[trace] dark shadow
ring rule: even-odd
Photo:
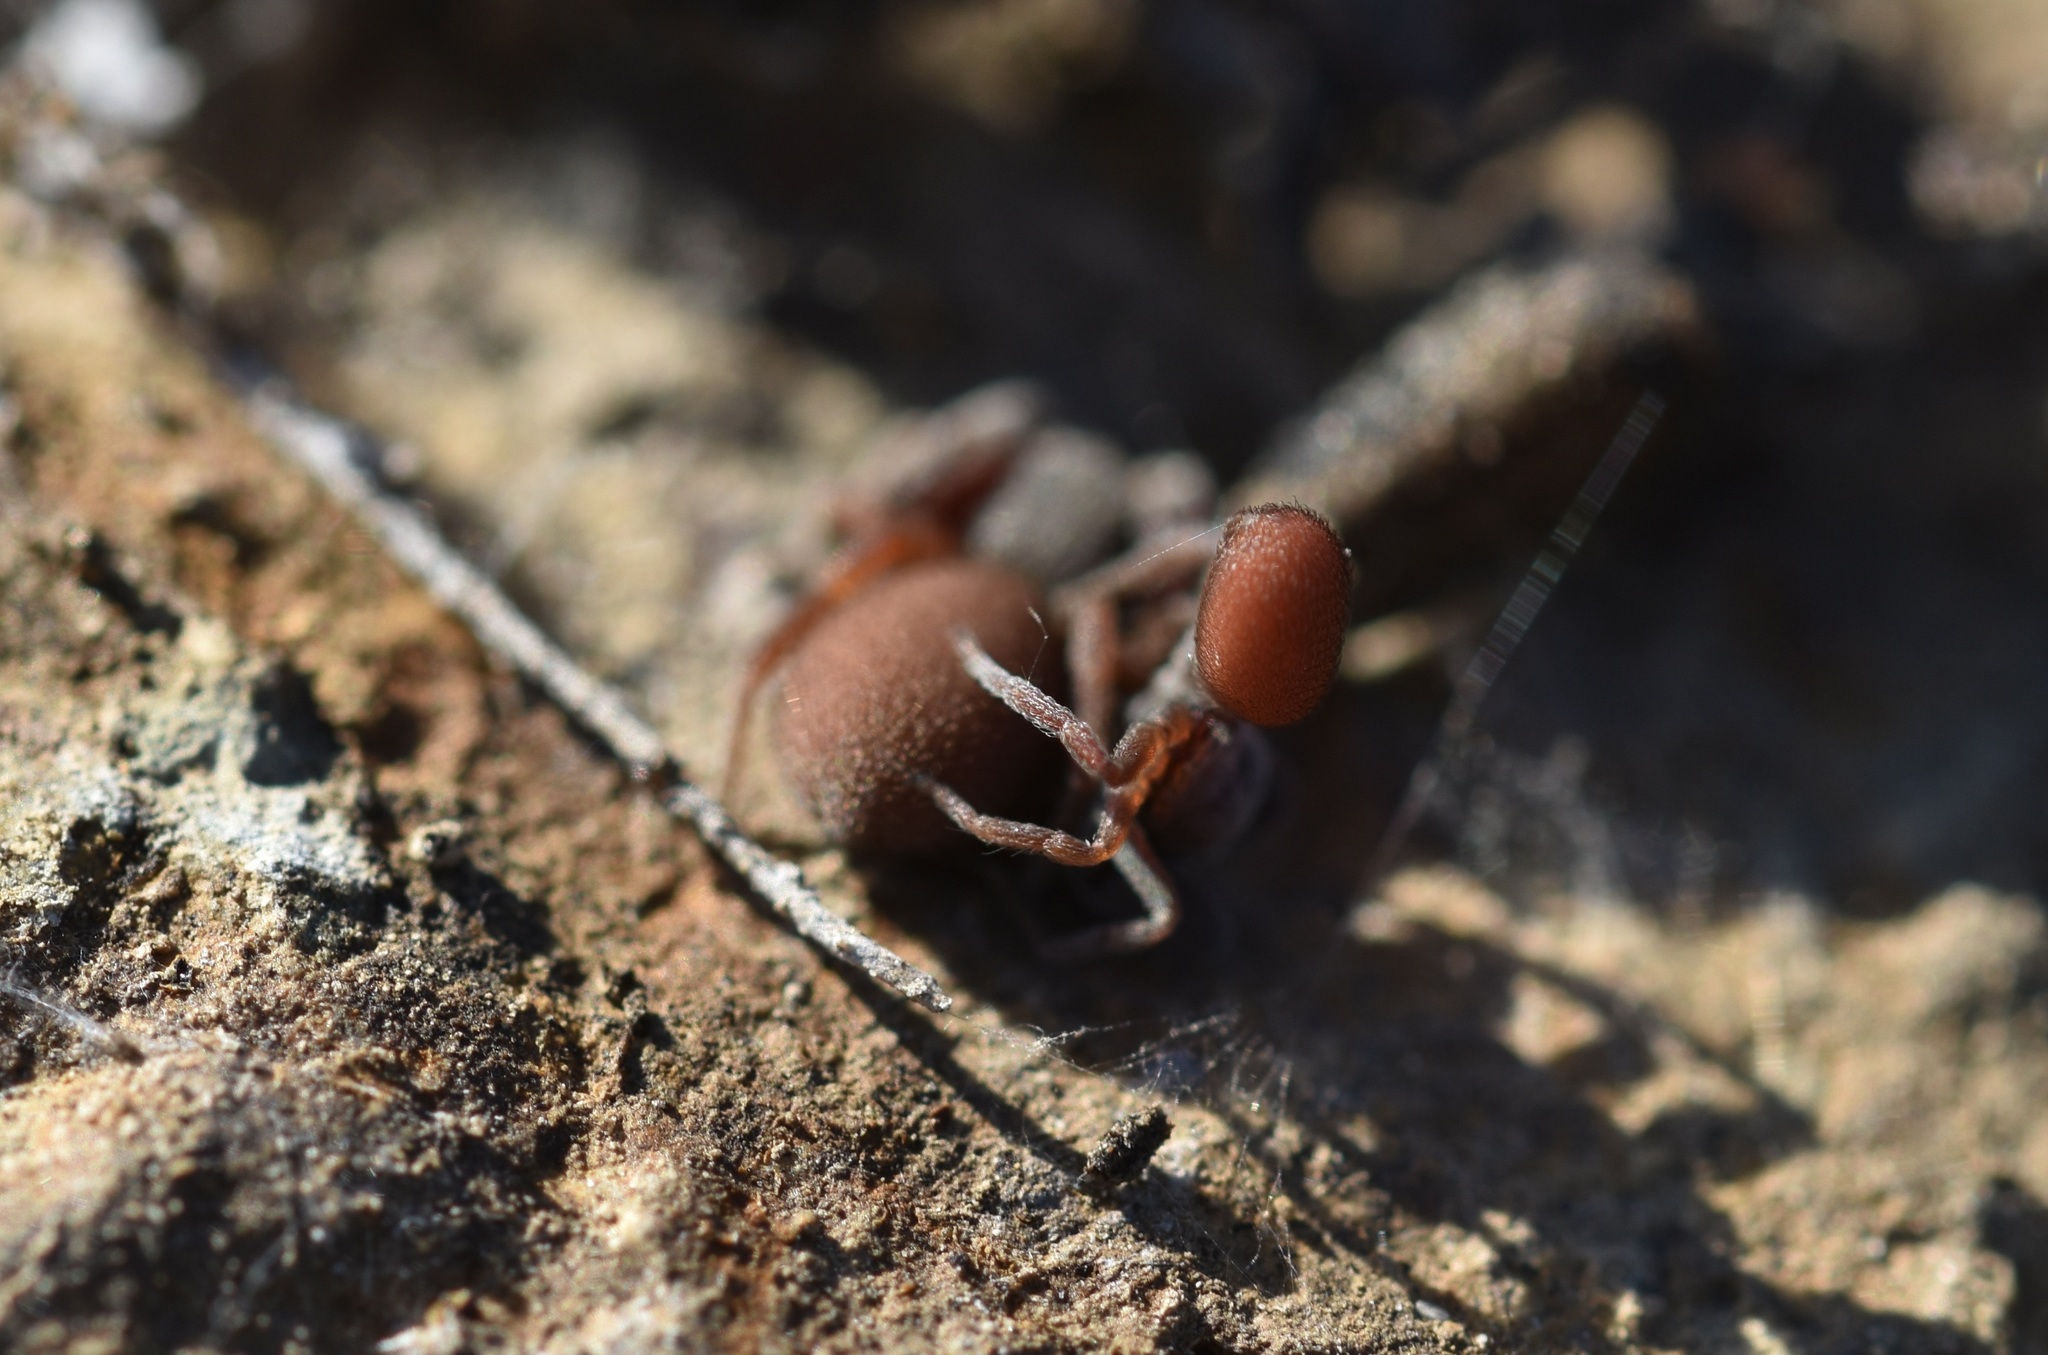
[[[374,764],[395,764],[407,762],[420,750],[429,723],[414,707],[388,698],[378,706],[370,717],[352,727],[358,746],[366,760]]]
[[[494,942],[507,947],[521,960],[554,952],[557,943],[546,906],[518,895],[492,873],[466,859],[448,866],[435,868],[431,872],[435,885],[456,904],[458,919],[469,918]]]
[[[1085,1156],[1045,1128],[1030,1113],[985,1082],[959,1062],[953,1053],[954,1041],[921,1011],[909,1006],[901,998],[858,973],[845,971],[849,988],[878,1023],[947,1088],[1002,1136],[1066,1175],[1077,1180],[1085,1167]]]
[[[2007,1317],[2007,1336],[2011,1343],[2011,1355],[2043,1355],[2048,1352],[2048,1208],[2014,1180],[1999,1178],[1980,1205],[1979,1224],[1983,1244],[2006,1258],[2014,1269],[2015,1295]]]
[[[274,546],[248,519],[231,496],[217,493],[201,493],[181,502],[171,514],[169,520],[174,530],[198,530],[228,543],[233,564],[248,570],[260,565]],[[158,418],[160,424],[169,416],[167,412]],[[168,297],[158,297],[158,301],[167,301]],[[165,431],[181,431],[174,428]]]
[[[172,607],[146,598],[120,568],[112,549],[102,536],[92,531],[79,540],[72,564],[81,582],[104,598],[140,633],[159,634],[175,640],[182,629],[182,619]]]
[[[325,780],[342,750],[339,742],[321,714],[305,678],[297,670],[282,662],[273,664],[252,684],[251,703],[255,717],[255,747],[245,756],[242,773],[253,784],[265,786],[290,786]]]
[[[1107,1187],[1085,1179],[1086,1154],[1045,1128],[1027,1109],[981,1079],[954,1056],[954,1042],[931,1018],[857,972],[842,970],[850,990],[905,1050],[1002,1137],[1028,1151],[1064,1176],[1072,1189],[1085,1190],[1120,1213],[1149,1243],[1182,1254],[1195,1269],[1236,1287],[1250,1285],[1270,1294],[1286,1291],[1293,1279],[1284,1252],[1267,1228],[1179,1180],[1153,1172],[1122,1188]],[[1029,1296],[1013,1293],[1013,1302]]]

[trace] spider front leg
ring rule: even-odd
[[[962,830],[988,844],[1035,853],[1066,865],[1087,866],[1113,860],[1146,907],[1144,918],[1084,932],[1052,946],[1060,957],[1072,959],[1148,947],[1169,935],[1179,921],[1180,903],[1134,819],[1176,752],[1206,727],[1202,715],[1175,708],[1159,719],[1134,726],[1111,755],[1087,722],[1029,681],[1003,669],[964,631],[953,638],[964,667],[981,686],[1047,735],[1058,740],[1080,768],[1104,786],[1104,799],[1096,833],[1087,840],[1058,829],[982,814],[951,788],[926,779],[923,786],[941,810]]]
[[[1118,701],[1117,677],[1123,658],[1124,642],[1118,631],[1118,605],[1122,600],[1161,594],[1190,583],[1215,554],[1218,543],[1216,532],[1173,529],[1154,533],[1123,555],[1058,588],[1051,601],[1055,612],[1065,624],[1068,635],[1068,663],[1078,714],[1104,738],[1114,733]]]
[[[1047,827],[981,814],[951,789],[926,779],[924,786],[944,813],[966,832],[989,844],[1032,852],[1064,864],[1086,867],[1109,859],[1137,895],[1145,911],[1140,918],[1091,928],[1041,944],[1037,949],[1047,958],[1070,963],[1146,949],[1166,939],[1177,928],[1181,914],[1181,902],[1141,828],[1132,821],[1136,807],[1119,816],[1106,809],[1096,839],[1089,842]]]
[[[1059,741],[1079,768],[1098,781],[1110,786],[1123,779],[1117,769],[1116,762],[1089,723],[1027,679],[1008,672],[983,650],[969,631],[955,631],[951,639],[964,667],[979,685],[1045,734]]]
[[[1111,755],[1089,723],[1027,679],[1008,672],[992,659],[964,628],[953,633],[953,643],[967,672],[987,691],[1048,736],[1059,741],[1079,768],[1104,785],[1114,802],[1121,794],[1135,798],[1130,813],[1135,813],[1183,745],[1203,735],[1213,722],[1211,714],[1184,706],[1174,706],[1128,729]]]
[[[1145,914],[1137,918],[1083,929],[1038,943],[1035,948],[1044,959],[1066,963],[1076,963],[1147,949],[1165,940],[1177,929],[1181,915],[1181,904],[1141,827],[1133,826],[1125,844],[1111,860],[1141,901]]]
[[[988,844],[1037,854],[1062,864],[1079,867],[1097,865],[1112,858],[1125,844],[1136,809],[1117,815],[1107,803],[1094,838],[1086,840],[1050,827],[983,814],[953,790],[926,777],[919,780],[943,813],[965,832]]]

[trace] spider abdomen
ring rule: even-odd
[[[1058,648],[1048,642],[1040,617],[1045,609],[1032,584],[1010,570],[981,561],[959,558],[916,564],[886,575],[828,614],[801,642],[784,671],[774,724],[778,757],[788,779],[831,839],[857,850],[894,854],[930,851],[960,840],[960,832],[935,808],[922,777],[956,789],[978,805],[1003,815],[1045,813],[1058,783],[1062,750],[975,683],[958,661],[951,636],[964,627],[997,662],[1014,671],[1058,670]]]

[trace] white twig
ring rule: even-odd
[[[952,1003],[937,981],[828,910],[794,864],[781,860],[747,837],[713,796],[681,776],[659,733],[634,711],[623,695],[587,672],[506,597],[493,580],[459,553],[417,507],[389,491],[359,463],[362,438],[343,423],[293,400],[272,385],[263,385],[247,395],[253,421],[275,446],[316,476],[441,604],[466,622],[485,648],[512,666],[604,742],[637,778],[662,786],[660,801],[674,814],[689,821],[704,841],[745,877],[751,888],[806,941],[933,1011],[948,1011]]]
[[[672,812],[689,820],[703,839],[744,875],[754,889],[805,939],[932,1011],[946,1012],[953,1002],[931,975],[912,965],[827,909],[804,880],[799,867],[772,854],[738,830],[721,804],[700,786],[679,779],[662,798]]]

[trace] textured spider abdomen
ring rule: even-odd
[[[1061,749],[979,686],[960,663],[950,635],[963,626],[997,662],[1015,673],[1057,673],[1059,647],[1048,641],[1039,618],[1045,608],[1032,585],[1014,572],[985,562],[956,558],[913,565],[885,576],[830,612],[804,639],[785,668],[773,727],[779,760],[791,783],[832,839],[858,851],[911,854],[965,840],[917,783],[920,775],[952,788],[987,813],[1026,817],[1046,813],[1059,783]]]
[[[1223,526],[1224,537],[1205,584],[1197,619],[1195,652],[1202,683],[1220,707],[1254,725],[1286,725],[1304,718],[1322,698],[1335,677],[1348,619],[1351,576],[1348,554],[1331,526],[1311,510],[1293,506],[1267,505],[1239,511]]]

